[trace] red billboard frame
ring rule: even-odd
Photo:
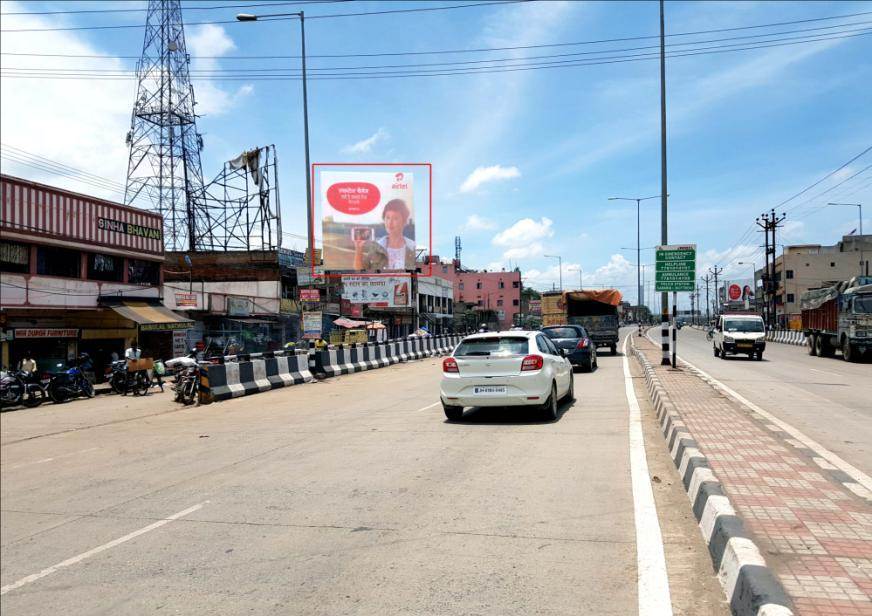
[[[314,254],[309,254],[312,279],[321,278],[341,278],[345,276],[402,277],[416,275],[419,279],[433,276],[433,264],[429,258],[433,253],[432,245],[433,241],[433,180],[432,163],[363,162],[347,162],[325,163],[311,163],[311,174],[310,181],[313,188],[311,197],[310,208],[311,220],[310,235],[313,239],[311,250],[314,251],[315,211],[315,173],[317,167],[427,167],[429,182],[428,186],[429,198],[428,261],[427,273],[411,273],[406,270],[376,273],[360,272],[328,273],[315,273]]]

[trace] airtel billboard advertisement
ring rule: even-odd
[[[415,232],[413,198],[413,173],[401,171],[394,172],[338,171],[321,170],[320,175],[320,199],[322,215],[323,263],[325,269],[366,272],[411,270],[415,268]]]

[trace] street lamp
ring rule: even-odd
[[[583,290],[583,281],[582,277],[583,275],[583,271],[581,267],[580,266],[578,267],[569,269],[568,271],[575,272],[577,271],[579,274],[579,290]]]
[[[826,205],[835,206],[854,206],[859,208],[859,232],[860,236],[863,235],[863,227],[862,204],[858,203],[835,203],[831,202]],[[861,276],[865,274],[865,264],[863,246],[863,239],[861,238],[860,243],[860,274]]]
[[[640,198],[612,197],[608,198],[609,201],[615,201],[619,200],[626,201],[635,201],[637,205],[637,264],[641,262],[640,249],[640,202],[643,201],[658,198],[662,195],[657,195],[648,197]],[[642,305],[642,298],[641,269],[637,266],[637,305]]]
[[[559,267],[559,283],[560,291],[563,292],[562,279],[562,257],[558,255],[543,255],[544,257],[549,258],[554,258],[558,259]]]
[[[312,195],[309,138],[308,106],[307,99],[307,76],[305,42],[304,11],[288,13],[258,15],[243,13],[237,14],[236,19],[241,22],[250,22],[265,18],[297,17],[300,23],[301,45],[302,90],[303,98],[304,141],[306,174],[306,193],[307,233],[309,258],[314,266],[314,244],[312,214]]]

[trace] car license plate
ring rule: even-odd
[[[506,394],[507,390],[506,386],[474,386],[474,395],[497,395]]]
[[[737,346],[739,348],[751,348],[753,347],[753,343],[738,343]]]

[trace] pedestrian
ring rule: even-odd
[[[24,355],[24,357],[19,363],[19,370],[29,373],[35,373],[37,370],[37,362],[33,359],[31,350],[27,350]]]
[[[153,378],[156,385],[160,387],[160,391],[164,393],[164,385],[162,379],[165,373],[165,366],[163,362],[159,359],[154,361],[154,366],[153,371],[154,375]]]
[[[131,344],[131,346],[125,350],[125,359],[131,360],[137,360],[141,358],[141,354],[142,352],[140,348],[139,349],[135,340]]]

